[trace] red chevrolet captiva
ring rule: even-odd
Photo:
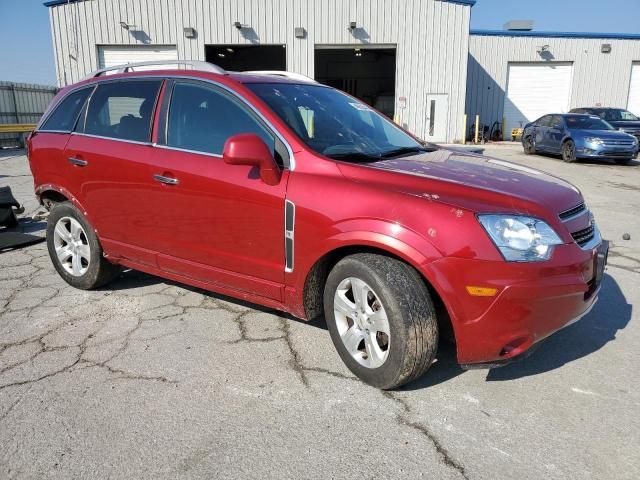
[[[96,71],[83,81],[61,90],[27,143],[37,196],[48,209],[47,245],[54,266],[65,281],[81,290],[100,287],[116,277],[124,266],[276,309],[306,320],[324,317],[337,352],[350,370],[365,382],[383,389],[395,388],[424,374],[433,362],[440,336],[450,336],[455,342],[458,362],[465,367],[495,367],[527,354],[536,343],[586,314],[597,300],[608,251],[579,190],[557,177],[506,162],[422,143],[369,106],[348,95],[297,74],[285,72],[227,72],[204,62],[176,61],[155,67],[142,63]]]

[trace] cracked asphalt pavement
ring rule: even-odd
[[[612,241],[610,261],[599,302],[587,317],[547,339],[529,359],[500,369],[463,371],[456,366],[454,349],[445,343],[428,375],[398,391],[382,392],[360,383],[342,364],[323,325],[306,323],[275,312],[129,270],[106,288],[89,292],[76,290],[64,283],[53,269],[44,243],[0,254],[0,478],[265,478],[602,479],[640,479],[640,332],[637,307],[640,297],[640,162],[631,167],[600,164],[567,165],[552,157],[525,157],[517,146],[496,145],[486,153],[564,176],[582,189],[605,237]],[[0,152],[0,185],[10,185],[31,219],[41,211],[34,198],[27,160],[20,151]],[[28,219],[24,227],[43,236],[44,223]]]

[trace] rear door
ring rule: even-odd
[[[547,139],[547,133],[551,123],[551,115],[545,115],[538,120],[535,124],[535,144],[537,149],[542,150],[547,150],[548,146],[544,143]]]
[[[261,137],[277,158],[282,159],[284,145],[251,108],[228,91],[209,83],[185,80],[176,82],[163,100],[163,108],[168,118],[160,121],[159,144],[154,150],[152,175],[157,181],[150,200],[154,207],[148,212],[151,229],[149,236],[158,255],[158,265],[165,270],[274,299],[281,300],[285,266],[284,239],[284,205],[288,174],[285,170],[279,185],[271,186],[261,181],[257,167],[225,164],[222,157],[224,144],[231,136],[242,133],[254,133]]]
[[[148,227],[148,210],[155,208],[149,201],[149,191],[152,186],[149,175],[149,163],[152,157],[151,132],[153,113],[162,82],[158,79],[128,79],[100,82],[89,100],[85,117],[69,140],[65,154],[73,168],[79,190],[77,194],[100,238],[106,251],[113,255],[117,255],[154,265],[154,256],[146,252]]]
[[[558,115],[551,115],[549,123],[549,127],[546,129],[544,143],[546,149],[551,152],[561,152],[562,141],[564,137],[565,125],[562,116]]]

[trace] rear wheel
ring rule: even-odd
[[[535,154],[536,150],[534,142],[532,137],[530,136],[526,136],[523,142],[524,153],[528,155]]]
[[[70,202],[56,203],[47,219],[47,245],[50,257],[56,270],[65,281],[76,288],[88,290],[102,286],[114,279],[120,273],[120,267],[111,263],[104,258],[102,248],[94,231],[84,215]]]
[[[348,368],[363,381],[373,386],[383,389],[395,388],[421,376],[430,366],[436,354],[438,341],[438,327],[434,308],[427,288],[417,271],[399,260],[376,254],[357,254],[345,258],[336,264],[328,276],[324,294],[324,309],[328,327],[334,344],[340,356]]]
[[[576,161],[576,148],[575,144],[572,140],[568,140],[563,144],[562,153],[562,157],[565,162],[571,163]]]

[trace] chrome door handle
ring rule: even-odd
[[[69,157],[68,160],[70,163],[76,166],[80,166],[82,167],[88,165],[88,162],[85,160],[73,157]]]
[[[158,174],[154,174],[153,176],[154,180],[158,181],[158,182],[170,185],[175,185],[179,184],[179,180],[176,178],[169,177]]]

